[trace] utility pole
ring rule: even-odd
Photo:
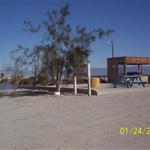
[[[112,51],[112,58],[114,58],[114,47],[113,40],[111,41]]]

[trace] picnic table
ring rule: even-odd
[[[141,84],[144,88],[146,86],[144,85],[148,82],[142,80],[140,75],[135,75],[137,76],[122,76],[117,80],[114,82],[113,83],[113,87],[116,88],[118,84],[126,86],[127,88],[131,88],[133,85],[134,84],[138,84],[140,86]]]

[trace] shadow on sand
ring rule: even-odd
[[[35,90],[34,90],[30,88],[23,88],[20,90],[16,90],[18,89],[11,91],[0,91],[0,98],[8,96],[7,97],[13,98],[17,97],[30,96],[39,96],[50,95],[54,95],[54,93],[56,89],[54,87],[46,88],[45,88],[41,87],[43,88],[38,88]],[[74,89],[72,88],[61,88],[60,91],[62,95],[74,95]],[[77,89],[78,94],[88,95],[88,89]],[[91,94],[96,96],[98,95],[98,91],[94,89],[92,89],[91,92]]]
[[[20,91],[6,92],[0,92],[0,98],[6,97],[13,98],[17,97],[32,96],[39,96],[48,95],[52,95],[52,93],[47,91],[41,91],[31,90],[28,90],[24,91]]]

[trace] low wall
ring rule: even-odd
[[[50,92],[54,93],[56,90],[56,88],[51,86],[52,87],[48,86],[39,86],[37,85],[35,89],[40,90],[48,90]],[[65,94],[66,92],[66,94],[69,93],[73,94],[74,92],[74,88],[64,87],[63,86],[60,90],[61,93]],[[82,88],[78,88],[77,91],[78,94],[88,94],[88,89]],[[31,85],[18,85],[18,88],[29,89],[33,89],[33,86]],[[93,95],[97,95],[95,96],[100,95],[97,93],[99,92],[94,89],[91,89],[91,94]]]

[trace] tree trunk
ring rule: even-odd
[[[60,92],[60,82],[58,81],[56,81],[56,92]]]
[[[63,60],[61,66],[58,70],[57,72],[56,85],[56,92],[60,92],[61,78],[63,73],[64,59]]]
[[[37,68],[36,63],[35,61],[35,65],[34,68],[35,66],[34,70],[34,74],[33,85],[33,89],[37,88],[36,87],[36,83],[37,73]]]
[[[51,73],[51,78],[53,85],[55,83],[54,72],[52,68]]]
[[[56,85],[56,92],[60,92],[61,79],[62,75],[61,70],[60,73],[57,74]]]

